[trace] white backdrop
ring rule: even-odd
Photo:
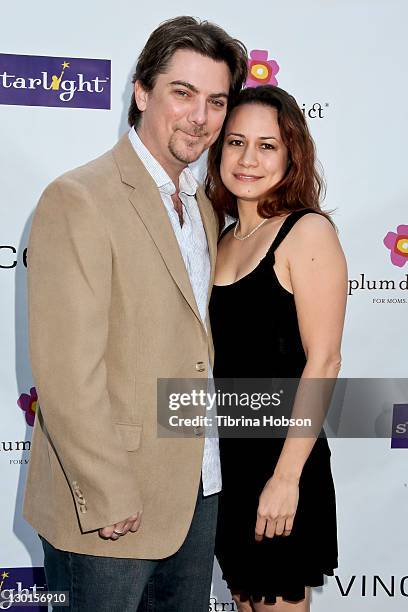
[[[407,368],[408,283],[397,284],[408,278],[408,264],[397,266],[390,260],[390,250],[382,242],[387,233],[408,222],[406,169],[407,109],[408,90],[406,76],[408,6],[404,0],[299,0],[222,3],[217,0],[157,1],[141,12],[138,4],[129,0],[86,2],[73,0],[65,6],[48,0],[32,3],[3,3],[0,53],[104,59],[112,60],[111,110],[100,110],[0,105],[1,167],[0,282],[0,484],[0,589],[4,568],[24,568],[42,565],[42,553],[35,533],[19,516],[29,452],[21,444],[30,439],[31,429],[16,401],[33,386],[27,354],[27,331],[25,305],[26,271],[23,260],[33,210],[43,187],[59,174],[93,158],[112,146],[125,129],[131,77],[136,58],[150,32],[163,20],[176,15],[190,14],[214,21],[245,42],[249,50],[264,49],[279,66],[278,84],[293,94],[308,114],[308,120],[328,182],[326,208],[336,210],[334,217],[348,261],[351,287],[343,346],[343,377],[405,377]],[[350,612],[404,612],[408,601],[407,529],[407,449],[391,449],[390,439],[332,441],[333,469],[337,493],[340,559],[336,579],[330,578],[326,586],[313,592],[313,611],[321,612],[346,610]],[[211,610],[232,610],[231,600],[215,566]],[[408,399],[396,385],[385,408],[389,416],[394,402],[408,403]],[[395,280],[395,288],[381,284],[385,280]]]

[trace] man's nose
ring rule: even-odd
[[[207,112],[208,112],[206,99],[203,99],[197,96],[194,102],[189,114],[189,118],[190,122],[198,126],[202,126],[206,124],[207,120]]]

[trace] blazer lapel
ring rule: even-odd
[[[134,188],[129,198],[134,207],[159,250],[166,266],[184,297],[202,325],[202,322],[182,255],[179,246],[166,210],[161,199],[157,186],[132,147],[127,134],[125,134],[119,141],[112,151],[120,172],[122,181]]]

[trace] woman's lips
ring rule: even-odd
[[[244,182],[253,182],[258,180],[262,178],[263,177],[253,175],[249,175],[240,173],[232,175],[238,180]]]

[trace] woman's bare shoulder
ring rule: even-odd
[[[338,242],[338,237],[336,229],[332,223],[326,216],[316,213],[309,213],[300,218],[295,224],[288,236],[292,240],[300,241],[303,243],[309,243],[315,241],[325,240]]]

